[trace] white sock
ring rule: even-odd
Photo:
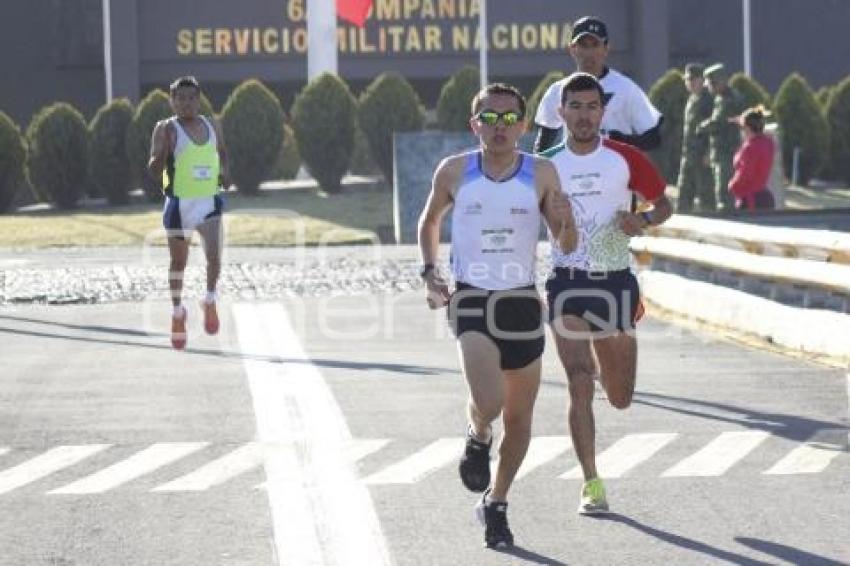
[[[204,301],[208,304],[212,304],[216,302],[217,296],[217,295],[216,291],[208,291],[206,294]]]

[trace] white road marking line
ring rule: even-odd
[[[150,491],[158,492],[203,491],[223,483],[263,464],[263,447],[258,443],[252,442],[243,445],[215,460],[192,472],[167,483],[154,488]]]
[[[355,464],[373,453],[378,451],[389,443],[391,439],[351,439],[350,443],[346,446],[344,450],[350,462]],[[266,482],[262,482],[254,487],[254,489],[266,489]]]
[[[618,478],[623,476],[632,469],[650,458],[676,437],[677,433],[643,433],[639,434],[631,434],[619,439],[611,446],[597,456],[597,469],[601,478]],[[576,466],[560,476],[561,479],[580,479],[584,477],[580,466]]]
[[[735,431],[722,433],[703,448],[662,473],[662,477],[703,476],[718,476],[723,474],[737,462],[748,454],[769,436],[769,432],[761,431]]]
[[[769,469],[762,473],[770,475],[803,474],[819,473],[824,470],[836,456],[846,449],[845,440],[846,429],[825,429],[819,431],[804,443],[793,450]]]
[[[93,445],[69,446],[58,446],[42,454],[13,467],[0,472],[0,495],[38,480],[57,471],[75,464],[111,446],[110,444],[95,444]]]
[[[390,484],[411,484],[423,479],[449,463],[458,461],[464,448],[464,438],[455,437],[438,439],[410,456],[383,469],[366,478],[363,482],[369,485]]]
[[[180,459],[207,446],[209,442],[188,442],[186,443],[156,443],[133,455],[93,474],[59,488],[49,491],[48,495],[87,494],[102,493],[126,483]]]
[[[390,564],[390,557],[368,489],[359,482],[346,450],[352,438],[343,415],[323,377],[306,355],[282,305],[278,304],[236,304],[233,308],[245,369],[253,400],[259,441],[265,446],[266,483],[273,524],[277,557],[281,564],[337,564],[360,563],[373,565]],[[280,358],[281,361],[267,361],[267,357]]]
[[[514,482],[524,477],[539,467],[553,460],[571,448],[570,439],[568,436],[541,436],[539,437],[533,437],[527,453],[515,477]]]

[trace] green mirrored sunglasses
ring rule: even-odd
[[[505,126],[513,126],[524,118],[519,112],[511,110],[500,112],[494,110],[486,109],[481,111],[476,115],[476,119],[481,123],[486,125],[493,126],[497,124],[500,119]]]

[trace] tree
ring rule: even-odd
[[[18,192],[24,181],[25,176],[26,146],[19,128],[9,116],[0,111],[0,213],[8,211],[14,203]]]
[[[660,78],[651,88],[648,95],[652,103],[664,116],[661,128],[661,137],[662,141],[660,147],[651,152],[651,156],[661,170],[665,178],[671,183],[677,183],[681,157],[683,134],[684,110],[689,95],[681,72],[677,69],[671,69]]]
[[[149,159],[152,133],[158,121],[167,119],[173,115],[168,95],[158,88],[149,92],[139,104],[128,128],[126,145],[132,185],[138,184],[143,177]],[[162,191],[151,191],[147,185],[142,183],[146,197],[153,202],[157,202],[163,199]]]
[[[456,72],[442,87],[437,104],[437,121],[440,129],[446,131],[469,131],[469,120],[471,112],[471,101],[480,89],[480,80],[478,68],[470,66],[465,66]]]
[[[845,182],[850,184],[850,77],[847,77],[833,89],[826,108],[826,117],[830,127],[831,135],[829,153],[830,170],[835,176]]]
[[[264,84],[252,78],[240,84],[231,94],[223,108],[221,120],[228,152],[231,177],[241,192],[250,195],[256,195],[261,182],[269,176],[278,158],[284,135],[284,114],[278,98]]]
[[[804,185],[813,177],[819,173],[825,161],[830,142],[828,124],[806,80],[797,73],[792,73],[781,85],[776,95],[775,112],[781,132],[784,171],[787,177],[792,176],[794,150],[798,147],[800,151],[798,181]]]
[[[27,173],[38,200],[50,202],[63,209],[73,208],[84,193],[88,164],[88,133],[85,121],[81,113],[69,104],[60,102],[41,109],[33,119],[27,131],[27,139],[29,150],[27,162]]]
[[[89,175],[90,184],[94,189],[94,194],[106,196],[110,204],[117,205],[128,203],[131,184],[130,166],[126,148],[127,132],[133,117],[133,110],[128,98],[118,98],[100,108],[89,125],[89,154],[90,158]]]
[[[736,73],[729,79],[729,84],[741,97],[742,108],[747,109],[760,104],[767,109],[771,109],[771,96],[763,86],[754,79],[742,73]]]
[[[341,179],[350,166],[354,139],[356,102],[347,84],[338,76],[330,73],[323,73],[309,83],[296,98],[292,108],[293,126],[297,143],[302,159],[308,170],[326,192],[335,193],[341,191]]]
[[[361,95],[358,107],[358,123],[368,142],[371,154],[380,168],[386,180],[391,182],[393,178],[393,133],[398,132],[418,131],[424,127],[425,113],[420,100],[410,83],[398,73],[388,72],[377,77],[365,90]]]

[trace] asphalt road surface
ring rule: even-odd
[[[223,302],[221,335],[203,336],[197,308],[191,308],[188,351],[172,351],[165,333],[169,308],[158,301],[62,307],[19,306],[0,309],[0,565],[176,565],[371,564],[426,565],[558,564],[850,564],[850,474],[847,372],[819,367],[652,320],[641,323],[638,390],[632,407],[620,412],[597,398],[598,453],[613,513],[601,520],[576,515],[580,483],[565,421],[566,384],[551,347],[547,349],[530,453],[510,496],[509,518],[518,546],[508,553],[483,549],[483,532],[471,515],[476,496],[463,489],[455,471],[464,431],[465,386],[442,314],[428,312],[418,292],[397,295],[299,299],[260,303]]]

